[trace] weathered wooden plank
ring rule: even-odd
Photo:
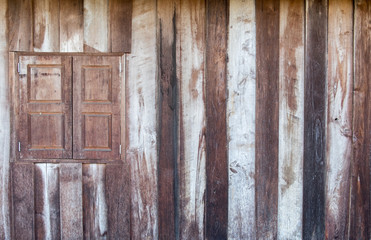
[[[348,235],[350,174],[350,164],[352,157],[352,121],[353,67],[353,4],[351,0],[343,0],[339,1],[329,0],[328,33],[328,38],[332,40],[328,44],[328,90],[327,131],[327,154],[326,195],[325,226],[326,238],[333,239],[348,239]]]
[[[106,239],[108,226],[107,225],[107,206],[105,196],[105,164],[83,164],[82,168],[83,182],[83,221],[84,239]]]
[[[9,41],[9,51],[33,51],[33,45],[32,32],[33,26],[32,15],[33,17],[32,8],[32,1],[26,0],[7,0],[8,4],[8,15],[9,33],[8,37]],[[2,23],[6,24],[6,21],[2,21]],[[3,8],[4,12],[7,8]]]
[[[257,38],[256,45],[257,56],[256,61],[257,66],[256,85],[256,162],[256,186],[256,237],[259,239],[273,239],[277,238],[278,171],[278,135],[279,106],[278,102],[279,98],[279,17],[279,1],[275,0],[256,1],[256,34]]]
[[[131,49],[132,15],[133,0],[109,0],[110,13],[111,35],[110,37],[112,52],[130,52]]]
[[[176,190],[176,170],[178,143],[178,119],[177,115],[178,111],[178,85],[176,73],[176,4],[174,0],[157,0],[158,18],[157,30],[159,31],[158,43],[159,57],[159,75],[160,79],[159,88],[159,141],[158,190],[159,197],[158,202],[159,239],[176,239],[176,200],[178,192]]]
[[[292,1],[280,1],[280,33],[279,42],[280,46],[279,59],[280,63],[279,68],[279,151],[278,208],[278,239],[302,239],[302,231],[303,177],[302,171],[303,167],[304,122],[304,1],[290,0]]]
[[[325,155],[326,143],[325,139],[326,133],[326,86],[327,80],[326,76],[327,36],[327,0],[311,0],[306,2],[306,11],[305,68],[305,78],[304,125],[304,160],[303,183],[303,239],[324,239],[325,191],[325,168],[326,162]]]
[[[83,212],[82,208],[83,204],[82,199],[82,164],[78,163],[60,163],[60,203],[61,239],[83,239]]]
[[[34,219],[34,164],[12,164],[12,173],[13,213],[13,228],[14,230],[12,238],[17,239],[34,239],[34,232],[35,228]]]
[[[353,112],[353,148],[354,154],[351,164],[352,170],[351,201],[350,232],[353,239],[370,239],[371,235],[370,222],[371,224],[370,207],[370,202],[371,198],[370,194],[370,162],[371,154],[370,150],[371,146],[371,107],[370,103],[371,97],[371,73],[369,69],[371,65],[371,8],[371,2],[364,0],[355,0],[354,19],[354,81]]]
[[[106,165],[106,176],[105,189],[107,206],[108,222],[108,233],[107,235],[108,239],[130,239],[130,167],[123,165]]]
[[[0,235],[5,239],[10,239],[11,230],[10,221],[10,208],[11,206],[9,198],[10,188],[10,170],[9,166],[10,158],[9,154],[10,152],[10,113],[9,115],[10,107],[10,99],[8,94],[9,90],[8,81],[8,35],[7,16],[8,2],[5,0],[0,0],[0,180],[1,184],[0,189],[0,204],[1,208],[0,217]]]
[[[228,65],[228,96],[227,111],[228,133],[229,182],[228,219],[228,237],[231,239],[255,239],[255,140],[255,129],[256,67],[256,39],[255,16],[255,1],[251,0],[247,1],[243,0],[230,0],[229,12]]]
[[[179,34],[179,58],[178,63],[179,69],[177,71],[179,82],[179,97],[180,101],[179,112],[179,120],[180,136],[178,172],[179,180],[179,235],[180,239],[204,239],[205,229],[204,220],[206,185],[206,152],[205,131],[206,127],[204,78],[205,68],[205,24],[206,10],[205,1],[196,0],[194,1],[181,1],[180,6],[180,15],[177,21],[177,31]]]
[[[133,1],[133,37],[132,53],[128,58],[128,67],[129,75],[126,81],[126,133],[127,137],[126,144],[126,157],[131,166],[131,231],[133,239],[142,239],[146,238],[153,239],[158,239],[158,222],[157,218],[158,214],[157,203],[158,186],[157,181],[157,163],[158,159],[157,152],[157,110],[158,106],[156,105],[158,92],[157,83],[157,73],[156,34],[156,1],[140,0]]]
[[[60,3],[60,52],[83,52],[84,37],[84,33],[83,0],[66,1],[62,0]]]
[[[35,176],[35,191],[34,195],[35,199],[35,239],[60,239],[60,208],[59,195],[60,197],[59,188],[59,164],[54,164],[39,163],[35,164],[35,168],[34,172]]]
[[[227,90],[227,65],[227,39],[228,17],[228,0],[208,0],[206,3],[207,8],[206,21],[206,68],[205,72],[206,100],[206,126],[207,126],[205,138],[206,142],[206,220],[205,239],[227,239],[228,219],[228,163],[227,140],[226,108]]]
[[[59,22],[60,18],[59,17],[60,11],[59,4],[60,0],[38,0],[33,2],[33,50],[37,52],[60,52]],[[29,29],[25,29],[25,31],[32,31]]]
[[[109,11],[109,1],[105,0],[84,0],[84,52],[110,52],[111,48],[110,34]]]

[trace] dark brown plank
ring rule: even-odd
[[[279,87],[279,1],[275,0],[256,1],[256,30],[257,34],[256,49],[257,56],[256,91],[256,180],[256,230],[258,239],[273,239],[277,237],[278,189],[278,125],[279,107],[278,103],[279,95],[278,96]]]
[[[33,239],[35,226],[34,221],[34,164],[12,164],[12,177],[13,209],[13,239]]]
[[[83,164],[82,170],[83,180],[83,223],[84,239],[106,239],[107,231],[107,208],[105,196],[105,164]]]
[[[33,51],[32,26],[32,1],[26,0],[8,0],[8,12],[9,44],[9,51]]]
[[[326,126],[326,67],[327,63],[326,58],[327,34],[327,0],[312,0],[307,1],[306,18],[306,29],[305,50],[306,54],[305,59],[305,79],[304,126],[304,162],[303,185],[303,239],[324,239],[325,189],[325,170],[326,160],[325,156],[326,144],[325,136]]]
[[[159,154],[158,177],[159,205],[158,203],[159,239],[175,239],[176,233],[175,227],[176,205],[176,198],[178,193],[175,190],[176,177],[177,145],[177,115],[178,109],[177,102],[178,94],[176,72],[176,22],[175,1],[171,0],[161,0],[157,1],[159,38],[159,74],[160,78],[159,113]]]
[[[83,52],[83,40],[84,34],[83,29],[84,31],[83,18],[83,0],[61,0],[60,3],[60,52]]]
[[[355,0],[354,21],[354,30],[355,48],[354,57],[355,69],[353,111],[353,148],[354,152],[352,164],[352,179],[350,231],[350,235],[352,239],[370,239],[371,235],[370,222],[371,224],[370,207],[371,198],[370,193],[370,165],[371,153],[370,151],[371,145],[371,73],[370,69],[371,63],[371,35],[370,31],[371,27],[371,2],[366,0]]]
[[[110,38],[111,44],[112,52],[131,52],[131,36],[132,28],[131,30],[132,22],[132,10],[133,4],[132,0],[109,0],[110,8],[110,13],[111,35],[111,40]]]
[[[226,76],[227,72],[226,65],[227,43],[228,11],[228,0],[207,0],[206,48],[206,127],[206,195],[206,239],[227,239],[228,215],[228,166],[226,110],[226,100],[227,96],[226,81]]]
[[[130,172],[130,168],[126,165],[111,165],[106,165],[106,170],[105,189],[107,206],[108,224],[108,233],[107,235],[108,239],[130,239]]]

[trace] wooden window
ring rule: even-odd
[[[119,160],[121,155],[121,111],[122,107],[121,100],[121,56],[64,56],[48,55],[34,56],[20,55],[18,59],[18,76],[14,85],[14,98],[15,119],[16,136],[18,144],[18,159],[23,160],[60,159]]]

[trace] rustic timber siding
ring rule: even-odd
[[[371,0],[111,0],[0,0],[0,239],[266,239],[371,239],[371,234]],[[13,158],[17,143],[11,140],[17,130],[12,123],[14,97],[17,90],[9,82],[16,81],[16,55],[12,52],[96,54],[123,55],[125,81],[122,85],[121,129],[126,132],[122,138],[124,157],[123,162],[101,163],[97,160],[80,162],[36,162],[18,161]]]

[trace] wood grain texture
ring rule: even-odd
[[[32,32],[33,26],[33,22],[32,15],[33,17],[32,6],[32,1],[26,0],[8,0],[8,18],[9,38],[8,36],[9,42],[9,51],[33,51],[33,37]],[[1,9],[6,10],[6,7]],[[2,23],[6,23],[3,20]]]
[[[328,46],[328,92],[327,99],[328,103],[327,118],[327,162],[326,189],[325,236],[329,239],[348,239],[348,235],[350,175],[350,163],[352,159],[352,118],[353,78],[353,6],[352,1],[348,0],[336,1],[330,0],[329,5],[328,28],[328,36],[330,40]]]
[[[302,172],[303,168],[304,121],[304,1],[290,0],[292,1],[280,1],[280,30],[279,43],[280,45],[279,60],[279,145],[278,213],[278,239],[302,239],[303,187],[303,176]]]
[[[34,207],[34,164],[12,164],[12,185],[13,216],[13,239],[34,239],[35,234]]]
[[[176,168],[178,147],[178,107],[177,103],[178,99],[178,83],[176,73],[176,8],[174,0],[162,0],[157,1],[158,17],[158,24],[157,24],[159,47],[159,86],[159,140],[158,144],[159,150],[158,179],[158,191],[159,197],[158,202],[159,239],[176,239],[176,220],[177,195],[178,195],[176,183],[177,172]]]
[[[83,0],[76,0],[72,1],[72,0],[67,1],[61,0],[60,3],[60,28],[59,26],[60,34],[60,52],[83,52],[84,36],[84,23],[83,10],[84,12],[83,5]]]
[[[107,235],[108,228],[107,219],[107,208],[105,188],[105,177],[106,179],[105,170],[105,164],[83,164],[82,169],[82,178],[83,195],[82,193],[83,201],[83,221],[84,239],[106,239]]]
[[[229,9],[227,0],[222,1],[218,0],[208,0],[206,4],[207,8],[206,23],[206,67],[205,74],[206,78],[205,83],[206,87],[206,123],[207,127],[205,136],[206,142],[206,220],[206,230],[205,239],[227,239],[228,215],[227,208],[228,210],[228,163],[227,140],[226,108],[227,91],[226,87],[227,83],[227,41],[228,15]]]
[[[279,9],[279,1],[275,0],[256,1],[256,34],[257,38],[256,47],[257,55],[256,62],[257,66],[256,87],[256,161],[255,165],[256,171],[256,183],[255,187],[256,191],[256,237],[259,239],[273,239],[277,238],[278,185],[278,137],[279,106],[278,102],[279,98]]]
[[[130,239],[130,172],[130,167],[126,162],[126,165],[112,165],[110,164],[106,165],[106,178],[105,187],[108,221],[107,219],[108,228],[107,239]]]
[[[357,0],[354,6],[354,64],[354,84],[353,107],[353,147],[354,155],[351,163],[352,171],[351,193],[350,232],[353,239],[370,239],[371,235],[370,222],[371,224],[370,207],[370,202],[371,198],[370,194],[370,161],[371,153],[369,150],[371,146],[371,107],[370,103],[371,97],[371,72],[368,70],[371,65],[371,55],[370,51],[371,47],[371,2],[364,0]]]
[[[111,47],[110,34],[109,6],[109,1],[105,0],[84,0],[84,47],[84,52],[110,52]]]
[[[205,78],[205,28],[206,10],[205,1],[196,1],[181,1],[179,20],[177,20],[177,30],[179,37],[177,58],[178,66],[177,72],[179,81],[179,97],[180,101],[179,118],[179,142],[179,162],[178,166],[179,184],[179,227],[179,239],[204,239],[206,226],[204,225],[205,221],[206,168],[206,144],[205,140],[206,128],[205,103],[205,88],[204,90]]]
[[[1,208],[0,215],[0,235],[5,239],[10,239],[11,230],[10,221],[10,209],[11,205],[9,197],[10,187],[10,170],[9,166],[10,152],[10,101],[9,95],[8,72],[8,35],[7,16],[8,2],[5,0],[0,0],[0,204]]]
[[[83,212],[82,205],[83,207],[82,188],[82,164],[78,163],[60,163],[60,203],[61,239],[83,239]]]
[[[34,165],[35,167],[34,171],[35,177],[34,183],[35,185],[34,200],[35,198],[35,239],[60,239],[60,205],[59,178],[59,164],[54,164],[40,163]]]
[[[255,149],[255,131],[256,65],[256,38],[255,15],[255,1],[230,0],[229,12],[228,63],[228,92],[227,115],[228,131],[229,185],[228,216],[228,238],[233,239],[255,239]]]
[[[111,52],[131,52],[132,22],[132,14],[133,0],[110,0],[109,3],[110,19],[111,31],[110,35],[111,47]]]
[[[59,22],[60,18],[59,17],[60,12],[59,3],[61,1],[51,0],[38,0],[33,2],[33,50],[37,52],[60,52]],[[29,29],[25,29],[25,31],[30,31]]]
[[[325,156],[326,142],[326,99],[327,79],[326,75],[327,63],[327,0],[312,0],[306,2],[306,28],[305,51],[305,86],[304,119],[304,158],[303,181],[303,239],[324,239],[325,223],[324,224],[325,208],[325,170],[326,160]]]
[[[134,239],[158,239],[158,211],[157,202],[158,194],[157,165],[158,157],[157,128],[158,124],[157,121],[158,107],[156,103],[158,91],[157,76],[156,31],[156,1],[140,0],[133,1],[133,36],[132,53],[128,58],[128,77],[126,81],[126,156],[127,160],[131,165],[131,237]]]

